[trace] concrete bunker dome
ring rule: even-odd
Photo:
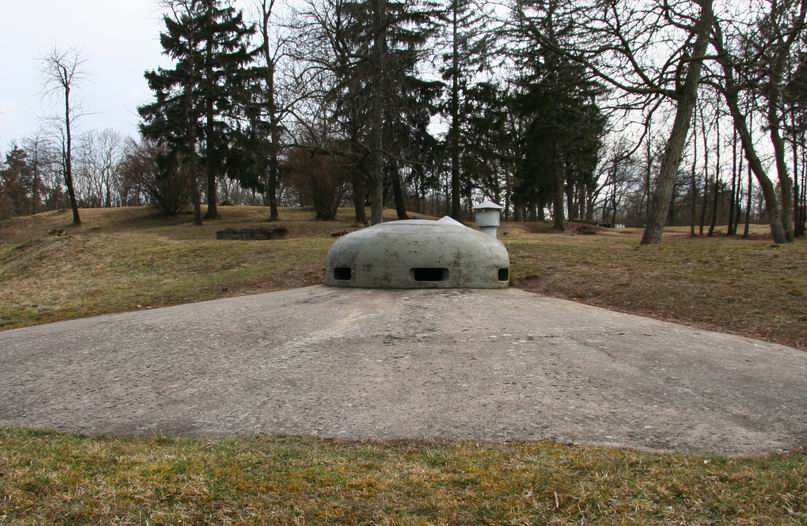
[[[420,220],[405,220],[386,222],[345,235],[334,243],[328,253],[326,283],[332,286],[366,288],[507,288],[509,280],[509,256],[505,247],[495,237],[465,226],[449,218],[444,218],[438,221]]]

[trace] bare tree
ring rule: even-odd
[[[258,28],[261,40],[261,56],[263,60],[262,68],[265,93],[265,106],[264,110],[269,123],[269,136],[270,134],[268,177],[265,185],[267,201],[270,207],[270,220],[278,220],[278,206],[277,189],[279,177],[279,155],[281,135],[281,120],[284,113],[278,104],[277,77],[278,64],[283,54],[284,39],[279,39],[273,47],[271,37],[273,17],[277,0],[260,0],[258,5],[259,13]]]
[[[537,27],[529,28],[545,45],[585,66],[594,76],[614,89],[617,94],[617,107],[629,110],[643,109],[652,113],[664,102],[672,103],[675,113],[659,166],[655,187],[650,202],[650,214],[642,240],[643,244],[660,243],[685,146],[694,109],[714,16],[712,0],[652,0],[645,2],[587,0],[569,3],[576,29],[573,46],[559,47]],[[530,5],[529,0],[516,0],[519,10]]]
[[[703,156],[704,160],[703,165],[704,178],[702,199],[699,224],[699,237],[704,237],[704,228],[708,206],[709,184],[710,179],[709,164],[710,152],[708,139],[710,134],[706,119],[704,116],[704,104],[700,103],[698,109],[700,113],[701,125],[701,135],[703,147]]]
[[[787,237],[782,218],[781,206],[777,198],[775,187],[766,172],[755,147],[751,130],[748,123],[748,114],[741,109],[741,95],[744,89],[737,77],[739,69],[735,57],[726,46],[721,24],[716,18],[714,23],[713,38],[713,44],[716,50],[716,59],[722,70],[723,74],[720,84],[715,86],[721,91],[728,107],[734,126],[738,134],[750,169],[758,181],[765,200],[770,227],[774,242],[779,243],[786,243]]]
[[[721,155],[720,108],[716,104],[715,111],[715,133],[716,137],[715,146],[715,167],[714,174],[713,197],[710,224],[708,232],[708,237],[713,237],[716,223],[720,195],[723,190],[723,182],[721,176]]]
[[[798,54],[803,52],[807,0],[774,0],[758,6],[749,4],[749,9],[740,18],[733,10],[715,18],[712,38],[716,53],[715,59],[723,75],[713,74],[713,85],[721,91],[728,107],[750,169],[758,181],[764,199],[771,232],[776,243],[788,242],[793,239],[793,183],[788,171],[783,133],[785,112],[783,99],[787,84],[788,67],[795,68],[799,63]],[[773,150],[779,185],[779,196],[774,184],[769,177],[754,143],[753,130],[748,121],[757,109],[766,117],[765,125]],[[746,112],[740,106],[744,102],[749,103]]]
[[[105,129],[98,133],[98,138],[99,146],[98,150],[100,163],[101,177],[104,192],[103,197],[103,206],[108,208],[113,206],[113,195],[116,195],[119,185],[119,166],[122,159],[122,137],[117,131],[110,129]]]
[[[760,36],[756,42],[757,52],[761,58],[761,64],[764,69],[762,94],[767,102],[766,114],[769,134],[774,151],[781,196],[782,214],[781,218],[787,241],[792,241],[794,236],[793,197],[793,181],[788,173],[785,143],[782,132],[785,117],[781,107],[783,94],[786,84],[785,74],[788,63],[795,63],[791,56],[795,46],[804,34],[807,14],[807,0],[770,1],[768,12],[760,23]]]
[[[104,207],[113,207],[113,195],[117,201],[119,191],[119,166],[123,156],[123,140],[119,133],[111,129],[105,129],[100,131],[91,131],[83,134],[79,143],[79,153],[77,158],[76,185],[83,200],[91,206]]]
[[[697,197],[698,193],[697,188],[697,182],[696,171],[698,156],[697,144],[698,140],[697,133],[697,123],[694,121],[692,128],[692,162],[690,170],[690,237],[695,238],[696,207],[697,209]],[[697,111],[693,116],[693,120],[697,120]]]
[[[711,0],[699,0],[700,14],[692,30],[695,40],[690,56],[686,53],[682,56],[676,76],[676,93],[674,99],[677,103],[675,117],[663,155],[654,193],[651,202],[648,220],[642,239],[642,244],[656,244],[661,242],[664,225],[668,216],[674,183],[681,161],[695,107],[703,62],[708,44],[713,15]],[[686,74],[681,78],[683,69],[686,69]]]
[[[64,104],[64,117],[61,123],[61,130],[63,134],[63,154],[64,176],[73,215],[73,225],[81,225],[73,178],[72,155],[73,127],[79,115],[71,104],[71,92],[85,76],[82,68],[84,61],[78,52],[71,50],[61,50],[55,47],[50,53],[41,59],[45,88],[47,92],[63,94]]]

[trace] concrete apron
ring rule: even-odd
[[[71,321],[0,333],[0,425],[46,428],[82,433],[153,434],[212,437],[266,433],[360,439],[552,440],[659,450],[688,450],[735,454],[757,454],[792,450],[807,445],[807,353],[777,345],[616,312],[516,290],[388,290],[338,289],[318,286],[306,288]]]

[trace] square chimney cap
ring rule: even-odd
[[[496,203],[495,203],[488,199],[487,199],[473,207],[474,210],[501,210],[504,208]]]

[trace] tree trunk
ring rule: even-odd
[[[566,208],[568,216],[568,220],[571,221],[577,217],[574,199],[574,190],[571,184],[567,184],[565,190],[566,204]]]
[[[554,169],[555,175],[554,182],[555,186],[553,194],[553,229],[560,231],[565,231],[564,210],[564,184],[561,167],[559,162],[554,162]]]
[[[752,137],[746,123],[745,117],[740,111],[735,94],[726,96],[731,113],[745,152],[746,160],[751,170],[758,180],[765,199],[771,232],[775,243],[786,243],[786,233],[783,226],[780,209],[774,185],[765,173],[763,166],[754,149]]]
[[[650,214],[641,243],[646,244],[659,244],[662,239],[664,224],[667,217],[674,182],[680,163],[697,97],[697,90],[701,75],[702,59],[708,44],[713,19],[712,0],[702,0],[700,16],[697,25],[695,41],[692,54],[693,59],[689,64],[684,82],[681,87],[673,125],[661,161],[660,169],[652,199]]]
[[[208,220],[218,219],[219,215],[217,209],[217,196],[216,173],[213,161],[210,157],[213,153],[209,153],[206,162],[207,184],[207,210],[204,218]]]
[[[690,189],[691,193],[690,214],[690,237],[695,238],[695,231],[697,200],[697,186],[696,175],[697,153],[697,122],[693,127],[693,159],[691,167]],[[697,118],[696,113],[693,118]]]
[[[189,174],[192,204],[194,212],[194,225],[200,226],[203,224],[201,210],[201,197],[198,184],[198,165],[196,155],[196,127],[197,123],[193,106],[193,90],[195,86],[195,75],[196,71],[193,58],[195,53],[189,52],[190,59],[188,75],[188,84],[184,87],[185,107],[185,115],[187,159],[185,160]],[[178,161],[176,170],[180,170]]]
[[[585,219],[588,221],[594,221],[594,202],[595,198],[594,193],[590,188],[587,189],[586,202],[586,212]]]
[[[748,165],[748,176],[747,174],[748,182],[747,180],[748,191],[746,205],[744,228],[743,239],[749,239],[750,221],[750,213],[752,202],[753,184],[752,175],[752,171],[750,165]]]
[[[612,200],[612,205],[611,216],[610,220],[611,228],[615,228],[618,208],[618,202],[614,197]]]
[[[65,150],[64,154],[65,172],[65,179],[72,210],[73,224],[77,226],[81,224],[76,196],[73,183],[72,162],[72,137],[70,113],[70,100],[69,102],[70,89],[69,85],[64,85],[64,91],[65,113]]]
[[[741,198],[742,178],[744,167],[742,152],[738,155],[736,185],[736,190],[734,199],[735,207],[735,214],[733,228],[731,235],[736,236],[737,235],[738,227],[740,220],[740,215],[742,210],[741,203]]]
[[[513,218],[515,222],[523,222],[524,220],[524,209],[522,205],[518,204],[514,204],[514,211]]]
[[[462,217],[460,197],[459,137],[459,70],[458,11],[457,0],[452,0],[451,4],[452,14],[452,58],[451,75],[452,79],[450,97],[450,104],[451,120],[449,133],[450,139],[451,163],[451,217],[459,221]]]
[[[713,237],[715,228],[722,183],[721,170],[722,166],[721,159],[721,147],[720,124],[720,119],[719,108],[716,108],[715,122],[716,138],[715,151],[716,163],[714,173],[713,196],[713,202],[708,237]]]
[[[798,173],[797,145],[794,139],[791,149],[793,165],[793,180],[794,184],[793,191],[793,233],[794,237],[798,237],[802,236],[800,214],[800,201],[799,203],[800,191]]]
[[[33,174],[31,194],[32,192],[32,203],[31,201],[32,214],[36,215],[39,196],[39,181],[40,177],[39,172],[40,168],[39,159],[39,140],[37,137],[34,141],[34,157],[32,163],[32,176]]]
[[[778,97],[774,103],[769,96],[768,113],[769,133],[774,150],[774,156],[776,164],[781,196],[781,219],[785,236],[785,240],[789,242],[793,240],[793,211],[791,207],[793,200],[793,184],[788,172],[786,160],[785,145],[779,130],[779,120],[778,113],[775,104],[778,104]]]
[[[718,59],[724,72],[725,80],[725,86],[723,90],[723,94],[732,117],[735,128],[740,138],[748,165],[760,184],[766,204],[772,237],[775,243],[786,243],[786,233],[781,218],[780,206],[778,202],[774,185],[768,177],[754,148],[753,139],[748,127],[745,114],[740,110],[738,91],[734,77],[733,66],[729,61],[722,42],[722,34],[718,25],[715,25],[715,38],[714,42],[718,53]]]
[[[385,0],[374,0],[374,29],[373,62],[376,81],[371,100],[370,145],[370,181],[371,221],[374,225],[383,222],[384,196],[383,155],[383,106],[385,81],[384,76],[384,52],[386,45],[385,25],[386,15],[386,7]]]
[[[580,184],[577,193],[577,202],[576,217],[579,219],[586,219],[586,184]]]
[[[201,209],[201,198],[198,179],[196,175],[195,166],[191,167],[192,173],[190,178],[191,190],[191,195],[194,211],[194,225],[201,226],[203,223]]]
[[[716,179],[713,188],[713,201],[711,214],[710,225],[708,233],[708,237],[713,237],[716,224],[717,213],[719,204],[720,190],[720,185]],[[715,174],[715,178],[718,176]]]
[[[805,162],[805,158],[807,158],[807,148],[804,135],[803,133],[801,142],[802,146],[802,166],[801,189],[801,217],[800,221],[801,227],[801,232],[805,234],[807,219],[807,162]]]
[[[207,199],[208,207],[205,216],[206,219],[218,219],[219,215],[217,209],[217,186],[216,182],[217,174],[217,165],[216,161],[218,154],[217,150],[218,146],[215,139],[215,129],[213,99],[212,89],[210,85],[213,81],[212,62],[212,40],[208,38],[206,44],[206,61],[205,68],[206,74],[205,85],[206,98],[205,105],[206,129],[206,164],[207,186]]]
[[[266,191],[267,199],[270,209],[270,221],[275,221],[279,218],[277,194],[277,186],[279,178],[279,159],[280,125],[276,101],[275,86],[275,62],[271,52],[269,38],[269,23],[271,15],[271,6],[268,10],[264,1],[261,6],[262,10],[261,29],[263,55],[266,63],[265,75],[267,103],[270,128],[270,146],[269,171]]]
[[[397,161],[393,161],[389,163],[390,179],[391,177],[397,217],[400,220],[404,220],[408,219],[406,207],[406,200],[402,186],[400,174]]]
[[[271,136],[272,145],[270,149],[269,169],[268,186],[267,190],[268,196],[268,201],[270,209],[270,221],[275,221],[279,219],[277,191],[279,176],[279,161],[278,157],[279,139],[279,125],[276,118],[270,118]]]
[[[646,143],[646,163],[644,177],[643,202],[644,200],[644,218],[645,224],[647,224],[651,215],[651,187],[652,167],[651,136],[648,128]],[[650,123],[648,123],[649,128]]]
[[[794,237],[800,237],[804,235],[802,215],[801,207],[803,203],[800,203],[801,189],[799,184],[798,141],[798,136],[796,130],[795,112],[791,110],[791,126],[793,129],[793,134],[791,146],[791,150],[793,171],[793,180],[794,184],[793,191],[793,233]],[[804,163],[803,157],[801,162]]]
[[[512,176],[509,170],[505,174],[505,194],[504,199],[505,203],[504,210],[504,219],[508,222],[511,218],[511,209],[512,187]]]
[[[805,233],[805,222],[807,222],[807,142],[805,142],[805,133],[802,131],[801,140],[801,195],[800,204],[798,208],[799,214],[799,231],[803,236]],[[796,171],[794,170],[793,176],[796,177]]]
[[[606,214],[611,192],[616,192],[616,184],[617,162],[616,157],[612,161],[612,168],[611,173],[606,180],[605,185],[608,185],[610,180],[614,187],[607,186],[605,197],[602,203],[602,208],[600,214],[600,218],[602,223],[607,223]]]
[[[781,220],[783,225],[785,240],[792,241],[794,236],[794,219],[792,206],[793,202],[793,182],[788,173],[786,160],[786,150],[784,140],[781,135],[781,130],[783,118],[779,111],[783,73],[790,54],[791,49],[799,34],[803,32],[803,26],[807,10],[807,3],[801,1],[799,16],[792,22],[798,31],[790,31],[786,37],[779,36],[774,47],[773,60],[769,66],[766,92],[768,105],[767,110],[768,129],[773,147],[781,196]],[[773,2],[771,6],[771,18],[773,18],[775,10],[778,6],[777,2]]]
[[[669,210],[669,214],[667,220],[667,224],[670,226],[674,226],[675,222],[675,203],[677,191],[677,186],[675,183],[672,190]]]
[[[704,237],[704,228],[708,204],[709,176],[709,169],[708,160],[709,162],[708,136],[706,126],[706,121],[703,115],[703,111],[701,106],[701,115],[702,137],[704,149],[704,186],[699,225],[699,236]]]
[[[353,167],[351,179],[353,192],[352,199],[354,207],[355,217],[356,223],[366,225],[368,224],[365,207],[365,200],[367,192],[365,182],[365,175],[362,170]]]
[[[726,235],[728,236],[733,235],[735,219],[735,195],[737,171],[737,137],[736,130],[733,131],[732,150],[732,164],[731,183],[729,203],[729,215]]]

